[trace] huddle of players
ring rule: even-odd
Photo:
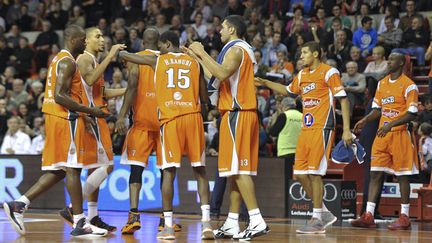
[[[144,36],[145,51],[135,54],[120,51],[125,46],[114,46],[109,55],[100,65],[94,57],[103,49],[103,36],[97,28],[87,31],[87,51],[75,62],[77,55],[83,53],[85,35],[81,28],[72,26],[65,30],[66,49],[61,51],[51,64],[43,108],[47,116],[47,136],[42,169],[47,171],[32,188],[16,201],[4,203],[4,208],[9,220],[19,233],[25,234],[23,214],[30,202],[36,197],[66,176],[68,190],[72,199],[72,208],[66,207],[60,214],[75,227],[71,234],[78,237],[102,236],[117,229],[102,222],[97,213],[97,189],[112,169],[112,154],[105,121],[94,117],[104,117],[102,96],[113,97],[126,94],[116,127],[122,133],[126,133],[125,118],[132,105],[133,125],[128,129],[121,163],[131,165],[130,186],[130,210],[127,224],[122,229],[122,233],[132,233],[140,228],[140,218],[137,210],[143,170],[153,149],[157,153],[157,164],[163,171],[162,186],[164,225],[157,237],[161,239],[175,239],[172,217],[173,182],[183,154],[187,154],[197,179],[202,212],[202,239],[225,237],[248,240],[259,235],[266,234],[269,230],[258,209],[251,175],[256,175],[258,159],[258,123],[256,111],[256,99],[250,99],[250,94],[254,93],[254,85],[267,87],[281,94],[300,94],[303,100],[316,99],[315,106],[304,108],[304,121],[297,148],[294,173],[313,202],[313,215],[311,220],[296,232],[307,234],[325,233],[325,229],[338,219],[327,210],[322,200],[323,192],[322,176],[326,173],[328,159],[334,136],[335,118],[334,97],[341,103],[344,126],[343,139],[348,146],[352,140],[349,123],[349,108],[338,70],[320,62],[320,46],[313,42],[305,43],[300,52],[304,67],[289,86],[285,86],[262,79],[253,77],[254,58],[249,45],[241,41],[247,27],[239,16],[228,16],[222,24],[221,37],[226,49],[219,62],[214,61],[205,51],[200,43],[194,43],[180,51],[177,34],[169,31],[161,35],[154,29],[146,30]],[[373,219],[374,201],[380,189],[374,183],[386,172],[395,173],[401,185],[402,207],[400,218],[388,227],[392,229],[409,229],[409,188],[408,175],[418,173],[418,165],[406,123],[413,119],[417,109],[418,90],[414,83],[402,73],[405,58],[400,54],[394,53],[389,56],[390,75],[380,81],[374,103],[374,111],[356,124],[355,129],[361,129],[365,123],[381,116],[380,128],[373,146],[371,173],[372,180],[367,211],[352,225],[362,227],[376,227]],[[209,190],[205,172],[203,125],[200,112],[201,102],[207,101],[207,91],[203,75],[220,80],[218,106],[222,115],[220,132],[223,143],[220,148],[219,169],[221,176],[227,176],[231,179],[230,211],[225,223],[218,229],[213,231],[209,222]],[[136,64],[129,64],[129,82],[127,90],[104,90],[102,73],[118,52],[120,59]],[[250,216],[250,223],[244,231],[239,231],[238,214],[242,199],[246,203]],[[89,176],[82,191],[78,174],[81,168],[96,168]],[[82,195],[89,200],[89,223],[82,212]],[[56,137],[65,137],[65,142],[55,141]],[[92,131],[94,137],[88,141],[89,132],[84,129]]]

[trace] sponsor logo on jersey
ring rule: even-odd
[[[314,118],[312,114],[310,113],[306,113],[303,118],[304,123],[306,127],[310,127],[312,126],[314,122]]]
[[[388,96],[390,97],[383,98],[381,101],[382,105],[390,104],[395,102],[395,97],[393,96]]]
[[[389,118],[394,118],[399,116],[400,112],[396,110],[387,108],[386,108],[382,110],[382,115]]]
[[[180,91],[179,93],[178,91],[174,93],[173,96],[174,100],[178,100],[177,101],[182,99],[182,95]]]
[[[308,86],[303,87],[303,94],[306,94],[311,91],[315,89],[316,88],[316,84],[315,83],[311,83],[311,84],[306,85]]]
[[[303,101],[303,108],[306,109],[311,109],[319,105],[320,103],[320,99],[314,98],[305,98]]]

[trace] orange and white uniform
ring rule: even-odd
[[[46,86],[42,110],[45,114],[45,122],[46,138],[42,156],[42,170],[58,170],[66,167],[81,168],[87,167],[88,163],[96,160],[96,151],[87,150],[84,144],[86,143],[85,139],[86,133],[84,121],[77,112],[69,110],[61,105],[56,103],[54,97],[58,71],[58,63],[65,58],[69,58],[75,62],[74,57],[66,50],[61,50],[54,58],[49,67],[46,83]],[[90,105],[86,96],[78,67],[77,67],[72,79],[70,90],[70,97],[76,102],[83,105]]]
[[[96,151],[97,159],[88,162],[92,164],[86,167],[91,167],[91,168],[113,164],[113,158],[112,143],[108,126],[107,121],[103,118],[96,118],[96,125],[92,126],[93,130],[93,134],[87,133],[85,146],[87,150],[92,150]],[[91,86],[87,85],[87,83],[82,79],[83,86],[90,103],[90,107],[101,106],[105,104],[103,97],[104,95],[104,89],[105,81],[103,77],[101,77]],[[88,55],[92,58],[94,67],[95,68],[99,65],[97,62],[96,57],[89,52],[85,51],[82,55]],[[77,60],[82,56],[80,55]]]
[[[335,115],[335,97],[346,97],[346,93],[343,87],[339,72],[337,69],[323,63],[320,63],[318,67],[312,71],[308,68],[303,68],[294,79],[292,83],[287,86],[288,93],[301,95],[303,104],[303,122],[296,149],[294,169],[294,174],[302,174],[325,175],[331,150],[334,140],[334,131],[336,122]]]
[[[257,175],[259,140],[259,126],[257,112],[257,103],[255,94],[254,77],[254,61],[250,56],[246,50],[247,46],[239,46],[235,45],[235,48],[240,48],[243,53],[242,61],[238,70],[226,80],[220,83],[219,91],[218,108],[222,114],[222,118],[220,128],[220,139],[218,164],[219,174],[222,177],[242,174],[245,175]]]
[[[200,67],[197,61],[188,55],[181,53],[168,53],[159,56],[157,61],[155,73],[156,96],[158,107],[158,117],[161,125],[160,131],[162,150],[162,161],[157,165],[163,169],[173,167],[180,167],[181,159],[182,155],[187,155],[193,167],[205,165],[205,151],[204,132],[199,95],[200,73]]]
[[[414,136],[408,129],[408,125],[404,124],[393,128],[383,137],[376,136],[372,148],[371,171],[382,171],[394,174],[397,176],[418,174],[419,162],[418,164],[417,148]],[[380,127],[388,123],[399,119],[408,112],[415,114],[418,112],[418,89],[414,82],[403,73],[397,80],[391,80],[389,75],[382,79],[378,84],[372,108],[381,109]]]
[[[153,69],[147,65],[139,65],[139,78],[137,86],[137,92],[132,105],[132,125],[127,134],[124,144],[121,159],[121,164],[134,165],[145,167],[147,166],[148,159],[152,151],[156,151],[157,160],[160,161],[161,157],[161,151],[159,126],[160,127],[157,115],[157,106],[155,84],[154,82],[155,76]],[[159,52],[147,49],[138,53],[140,55],[154,54],[159,55]]]

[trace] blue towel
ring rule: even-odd
[[[341,164],[347,164],[351,163],[354,159],[354,157],[355,157],[360,165],[364,162],[364,157],[366,154],[362,145],[355,139],[354,138],[352,145],[346,147],[343,140],[339,141],[339,142],[333,149],[331,154],[332,160],[334,163]]]

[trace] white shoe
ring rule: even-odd
[[[17,201],[10,201],[12,202],[7,202],[3,203],[3,207],[6,215],[14,228],[20,235],[25,235],[26,231],[24,225],[24,217],[23,215],[27,207],[25,203]]]
[[[215,238],[233,238],[233,236],[238,234],[240,231],[239,225],[238,224],[234,226],[227,226],[225,222],[222,226],[215,230],[213,230],[213,232],[215,236]]]
[[[270,230],[266,223],[263,220],[262,222],[254,226],[248,225],[248,227],[243,231],[233,236],[233,239],[238,240],[244,240],[248,241],[252,239],[253,238],[267,234]]]
[[[85,239],[99,238],[107,235],[108,231],[104,229],[99,228],[88,223],[85,218],[81,218],[75,226],[71,233],[72,236],[78,238],[87,238]]]

